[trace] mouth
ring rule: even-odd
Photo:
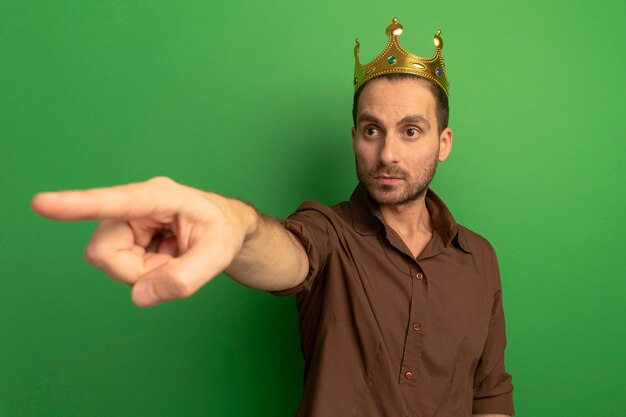
[[[402,178],[393,176],[385,175],[374,176],[375,181],[381,184],[390,185],[390,184],[394,184],[402,180]]]

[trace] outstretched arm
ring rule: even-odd
[[[105,188],[37,194],[32,201],[32,207],[40,215],[58,220],[102,220],[83,253],[87,261],[103,271],[113,279],[133,286],[131,294],[133,301],[140,306],[151,306],[165,301],[188,297],[221,272],[225,272],[244,285],[263,290],[277,290],[290,288],[302,282],[308,270],[308,259],[300,242],[275,219],[261,214],[244,202],[179,184],[168,178],[158,177],[144,182]]]

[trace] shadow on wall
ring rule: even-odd
[[[279,206],[288,207],[290,211],[278,214],[286,216],[305,200],[314,200],[330,205],[348,199],[356,183],[355,166],[351,145],[350,129],[352,124],[349,115],[351,109],[346,106],[341,112],[331,111],[338,106],[328,106],[327,102],[318,101],[295,104],[274,117],[292,121],[283,127],[279,137],[275,137],[275,151],[259,163],[266,176],[277,180],[263,192],[273,201],[280,202]]]
[[[198,301],[202,319],[192,322],[184,333],[193,335],[193,350],[211,358],[201,364],[204,374],[228,378],[217,387],[199,377],[200,382],[213,392],[218,389],[221,394],[212,393],[212,400],[217,401],[235,392],[252,401],[258,414],[267,405],[269,415],[292,415],[301,395],[303,365],[298,334],[295,296],[275,297],[257,290],[243,288],[223,275],[218,282],[212,282],[203,291],[202,302]],[[305,200],[315,200],[329,204],[348,199],[355,183],[354,166],[351,148],[349,119],[342,120],[328,106],[328,101],[320,98],[315,101],[295,98],[294,102],[269,109],[262,117],[266,118],[263,129],[255,135],[253,147],[239,142],[241,152],[250,152],[237,157],[250,162],[244,167],[249,171],[238,185],[244,199],[248,198],[261,210],[278,217],[286,217]],[[250,375],[263,375],[263,386],[250,384]],[[283,395],[281,409],[277,410],[277,394],[281,390]],[[258,138],[262,138],[267,144],[259,146]],[[218,317],[207,323],[204,317]],[[242,169],[240,164],[235,164],[231,169]],[[344,113],[349,116],[350,108],[346,108]]]

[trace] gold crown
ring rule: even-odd
[[[386,34],[390,37],[387,46],[376,58],[366,65],[361,65],[359,59],[360,44],[357,37],[354,51],[355,57],[355,67],[353,83],[355,93],[361,85],[367,81],[384,74],[393,73],[412,73],[426,78],[434,82],[448,95],[448,80],[441,52],[443,44],[439,29],[434,36],[434,42],[436,49],[434,56],[428,59],[419,57],[408,52],[400,46],[398,37],[402,34],[403,27],[394,16],[391,24],[386,29]]]

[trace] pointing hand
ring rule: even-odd
[[[232,210],[233,200],[179,184],[166,177],[157,177],[144,182],[105,188],[37,194],[32,201],[32,208],[40,215],[54,219],[67,221],[84,220],[102,220],[83,253],[87,261],[103,271],[113,279],[132,286],[131,298],[139,306],[151,306],[165,301],[188,297],[229,266],[242,247],[248,230],[240,210]]]

